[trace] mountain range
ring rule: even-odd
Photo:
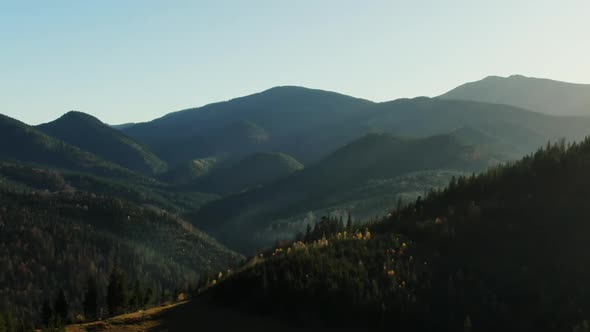
[[[541,284],[528,286],[509,278],[495,278],[486,266],[475,264],[475,256],[460,253],[462,246],[489,259],[497,269],[519,269],[521,278],[529,278],[531,271],[555,273],[556,258],[543,246],[543,254],[551,264],[544,271],[527,248],[550,241],[551,218],[561,218],[552,208],[561,207],[569,229],[556,232],[562,240],[584,229],[574,223],[580,215],[566,211],[585,211],[574,194],[587,195],[565,172],[582,172],[588,143],[573,145],[565,142],[583,141],[590,131],[586,85],[512,76],[508,78],[490,77],[466,84],[436,98],[420,97],[379,103],[327,91],[291,86],[276,87],[256,94],[168,114],[149,122],[110,126],[88,114],[72,111],[49,123],[31,126],[6,116],[0,116],[0,224],[6,270],[0,274],[0,280],[9,281],[1,291],[11,303],[0,302],[0,311],[12,306],[38,320],[38,307],[48,298],[44,288],[61,289],[72,299],[72,310],[81,310],[85,279],[96,274],[101,287],[106,287],[108,271],[119,266],[129,277],[158,291],[157,303],[174,300],[177,295],[210,288],[211,301],[227,301],[228,294],[243,294],[261,302],[260,309],[277,297],[294,297],[314,310],[308,312],[286,304],[271,313],[276,319],[285,308],[298,312],[295,324],[314,326],[320,321],[312,312],[325,312],[327,322],[332,322],[332,313],[307,302],[308,290],[320,293],[321,304],[347,303],[363,317],[386,323],[397,320],[372,315],[402,306],[406,312],[429,312],[440,307],[428,282],[453,284],[460,305],[476,300],[464,298],[458,288],[486,298],[474,307],[493,312],[499,322],[515,321],[514,317],[489,303],[497,303],[530,318],[530,313],[516,310],[509,298],[512,284],[527,290],[516,295],[523,298],[541,290]],[[381,248],[398,252],[404,243],[421,244],[413,257],[437,266],[414,269],[407,256],[399,257],[395,287],[409,285],[403,296],[384,291],[389,276],[368,277],[356,274],[383,268]],[[523,266],[504,264],[493,258],[487,248],[509,255],[501,246],[477,234],[487,234],[522,254]],[[490,315],[465,313],[455,306],[451,317],[433,315],[433,322],[459,324],[468,318],[494,320]],[[275,249],[293,250],[293,238],[310,247],[321,263],[303,254],[285,258]],[[528,209],[553,201],[556,205],[539,207],[546,214],[518,212],[518,203]],[[564,304],[554,292],[539,300],[535,307],[545,311],[544,300]],[[223,287],[212,287],[211,282],[233,271],[238,271]],[[527,234],[530,218],[540,218],[543,228]],[[393,297],[373,301],[378,289]],[[47,280],[41,278],[48,270],[61,271]],[[505,216],[509,220],[494,230],[494,222]],[[303,280],[302,270],[314,271],[313,278]],[[355,276],[354,282],[338,279],[345,274]],[[414,328],[412,317],[400,327]],[[468,280],[485,280],[485,285],[472,285]],[[552,317],[552,322],[570,322],[563,317]],[[341,292],[350,287],[361,289],[358,293]],[[263,295],[254,296],[245,289],[250,287]],[[586,273],[568,264],[571,273]],[[264,260],[273,253],[282,258]],[[405,300],[416,299],[417,307]],[[244,263],[242,254],[251,255]]]

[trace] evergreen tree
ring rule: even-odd
[[[349,210],[348,215],[346,227],[348,230],[352,229],[352,219],[350,211]]]
[[[467,315],[464,321],[464,332],[471,332],[472,330],[472,323],[469,315]]]
[[[65,294],[63,290],[64,289],[60,289],[57,296],[55,301],[54,308],[56,318],[59,318],[62,323],[66,323],[68,318],[68,311],[69,309]]]
[[[112,271],[109,279],[109,283],[107,291],[107,304],[110,315],[115,315],[122,312],[124,310],[127,303],[127,298],[125,276],[123,272],[119,270],[119,269],[116,265]]]
[[[43,325],[44,326],[49,326],[51,320],[53,315],[53,311],[49,303],[49,301],[45,300],[42,306],[41,317]]]
[[[86,292],[84,297],[83,308],[86,318],[97,318],[97,308],[98,310],[97,304],[98,296],[97,285],[96,280],[91,276],[88,280]]]
[[[0,332],[7,332],[6,325],[4,318],[4,317],[0,311]]]
[[[142,306],[143,298],[141,286],[139,280],[136,279],[133,283],[129,285],[130,294],[129,295],[129,307],[132,309],[136,309]]]
[[[142,304],[143,307],[147,306],[151,300],[153,295],[153,291],[151,287],[148,287],[143,295]]]
[[[16,323],[13,315],[10,312],[6,314],[5,322],[6,328],[6,332],[16,332]]]

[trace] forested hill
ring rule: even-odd
[[[453,180],[447,188],[390,213],[383,221],[365,226],[345,225],[337,220],[325,220],[303,235],[302,242],[288,243],[256,257],[240,272],[218,281],[208,294],[214,297],[213,303],[229,303],[235,309],[282,318],[299,327],[355,327],[377,330],[436,331],[584,331],[590,312],[590,289],[585,282],[590,279],[588,235],[590,231],[590,209],[587,203],[590,197],[590,138],[578,144],[553,144],[517,162],[494,168],[480,175]]]
[[[113,176],[132,176],[129,171],[119,166],[102,159],[93,154],[75,147],[53,137],[49,136],[37,129],[12,118],[0,114],[0,159],[38,164],[59,168],[63,168],[70,169],[92,173]]]
[[[99,312],[106,314],[106,289],[109,276],[115,264],[121,268],[130,283],[137,281],[144,290],[150,289],[149,304],[158,304],[173,298],[176,291],[185,291],[198,283],[200,274],[223,270],[239,262],[241,256],[227,249],[179,218],[155,207],[141,207],[120,199],[76,191],[18,193],[1,190],[0,195],[0,281],[0,312],[8,312],[39,324],[43,301],[53,302],[59,289],[63,289],[69,306],[68,319],[74,320],[77,315],[83,315],[82,306],[89,278],[95,280],[98,290],[97,301]]]
[[[251,252],[271,244],[278,238],[291,237],[297,232],[305,229],[306,223],[291,223],[281,226],[275,221],[317,209],[345,204],[350,205],[356,199],[385,195],[389,191],[394,192],[401,187],[375,190],[375,183],[386,182],[417,171],[449,170],[469,172],[482,170],[498,161],[488,154],[480,152],[477,147],[464,145],[454,135],[442,135],[421,139],[400,138],[389,134],[380,134],[374,133],[365,136],[339,149],[321,161],[289,176],[259,189],[230,196],[203,206],[197,213],[194,219],[198,227],[210,232],[226,244],[247,252]],[[369,185],[373,185],[373,192],[360,194]],[[436,173],[429,176],[435,178],[445,176]],[[422,191],[426,191],[431,188],[426,186]],[[391,199],[390,204],[394,204],[396,199]],[[431,178],[432,184],[437,182]]]
[[[227,194],[235,193],[270,184],[303,169],[303,165],[291,156],[281,153],[256,153],[236,162],[230,163],[227,165],[219,167],[210,173],[195,180],[190,182],[188,187],[197,189],[200,191]]]
[[[86,151],[88,151],[104,159],[129,169],[135,171],[145,174],[152,174],[162,172],[166,170],[166,164],[150,151],[149,148],[135,141],[118,130],[110,127],[91,115],[79,112],[71,111],[54,121],[35,127],[45,133]]]

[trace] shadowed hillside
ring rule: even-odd
[[[190,187],[206,192],[212,192],[222,194],[234,193],[264,185],[267,185],[304,168],[304,166],[292,157],[282,153],[258,153],[247,157],[237,162],[222,166],[208,175],[200,178],[189,185]]]
[[[584,138],[590,125],[590,118],[557,117],[536,113],[512,106],[470,101],[425,98],[403,99],[381,103],[375,103],[330,92],[296,87],[278,87],[260,93],[202,107],[168,114],[162,118],[127,128],[125,132],[139,141],[149,145],[167,160],[175,164],[203,158],[220,157],[238,160],[252,153],[280,151],[290,155],[305,164],[316,162],[343,145],[370,132],[388,132],[399,136],[422,137],[444,134],[465,127],[470,127],[497,141],[494,147],[501,154],[520,157],[547,141],[565,137],[572,140]]]
[[[124,130],[129,135],[152,146],[155,150],[166,155],[169,160],[175,161],[207,157],[214,153],[239,153],[243,156],[256,152],[283,151],[304,162],[317,158],[336,148],[345,141],[336,138],[343,136],[349,138],[346,127],[337,129],[332,126],[361,111],[363,107],[372,104],[368,101],[330,92],[299,87],[276,87],[260,93],[202,107],[173,113],[147,123],[137,124]],[[329,132],[325,131],[328,126],[334,128]],[[307,145],[307,149],[303,150],[300,145]]]
[[[117,165],[104,161],[95,155],[68,144],[62,141],[49,136],[37,129],[12,118],[0,115],[0,159],[32,163],[62,168],[72,169],[82,171],[106,175],[123,175],[130,176],[130,172]]]
[[[1,294],[0,311],[6,312],[11,311],[39,322],[43,300],[52,300],[58,289],[63,289],[67,297],[71,312],[82,312],[82,304],[88,279],[94,278],[98,287],[98,308],[105,308],[106,287],[111,270],[116,264],[126,273],[130,281],[137,280],[146,288],[152,289],[149,303],[158,303],[171,297],[175,289],[187,289],[198,282],[200,274],[225,269],[238,263],[241,257],[223,246],[178,217],[155,207],[142,207],[121,199],[81,192],[63,192],[51,194],[44,192],[20,193],[0,191],[0,265]]]
[[[227,244],[249,251],[271,244],[278,235],[254,236],[259,232],[272,226],[273,221],[305,212],[332,206],[352,200],[347,194],[359,190],[372,181],[383,181],[419,171],[436,170],[454,170],[473,171],[485,168],[495,162],[486,155],[481,153],[475,148],[461,144],[454,136],[444,135],[421,139],[408,139],[398,138],[388,134],[370,134],[349,144],[338,150],[325,159],[286,178],[256,190],[228,197],[204,206],[196,215],[197,224],[218,237]],[[291,236],[305,228],[304,222],[291,230]],[[373,194],[378,196],[382,192],[378,191]]]
[[[120,131],[112,128],[93,117],[87,114],[72,111],[64,115],[55,121],[37,126],[38,129],[51,136],[90,152],[104,159],[127,168],[131,170],[146,174],[158,173],[166,170],[166,164],[151,152],[147,147],[140,144],[125,135]]]
[[[584,285],[590,274],[587,262],[590,257],[586,235],[590,232],[589,188],[590,138],[579,144],[567,145],[562,143],[550,145],[516,163],[496,167],[479,175],[453,179],[446,189],[437,191],[406,206],[394,210],[378,223],[346,226],[336,220],[324,220],[303,236],[300,242],[285,243],[254,258],[240,271],[217,281],[207,294],[213,303],[230,303],[233,309],[255,315],[272,315],[304,328],[343,327],[367,330],[389,330],[393,327],[407,331],[584,331],[590,311],[589,289]]]

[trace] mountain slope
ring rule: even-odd
[[[197,214],[198,226],[210,232],[227,244],[248,251],[271,243],[279,236],[277,232],[261,235],[266,228],[276,229],[278,220],[311,211],[344,204],[361,198],[365,195],[372,198],[382,192],[374,189],[365,194],[348,195],[364,188],[372,183],[388,182],[399,177],[420,171],[448,170],[473,171],[485,168],[495,161],[473,148],[459,143],[454,136],[444,135],[421,139],[402,139],[386,134],[370,134],[345,146],[321,161],[284,179],[259,189],[228,197],[205,205]],[[289,237],[305,228],[307,222],[287,223]],[[434,172],[433,177],[442,175]],[[253,234],[246,238],[243,234]]]
[[[123,200],[84,192],[61,192],[52,194],[39,192],[23,193],[0,191],[0,243],[0,262],[3,267],[0,271],[0,291],[3,295],[0,310],[18,312],[20,316],[31,317],[37,322],[43,300],[51,299],[53,291],[65,289],[71,312],[81,312],[81,306],[88,278],[95,278],[99,288],[99,307],[105,307],[104,295],[110,272],[114,265],[118,265],[129,277],[129,281],[137,280],[145,287],[151,288],[153,304],[171,297],[175,289],[185,289],[197,283],[200,273],[223,270],[237,263],[241,257],[218,243],[176,216],[154,207],[141,207]]]
[[[37,128],[48,135],[59,139],[65,142],[90,152],[104,159],[120,165],[129,169],[135,171],[145,174],[150,174],[162,172],[166,169],[166,164],[155,155],[146,147],[136,142],[122,133],[121,131],[110,127],[99,120],[87,114],[71,111],[54,121],[37,126]]]
[[[342,141],[332,142],[345,133],[346,128],[333,128],[329,134],[323,130],[326,126],[340,123],[372,103],[368,101],[330,92],[299,87],[277,87],[255,94],[205,106],[173,113],[147,123],[138,124],[123,130],[130,136],[153,147],[157,152],[168,153],[168,159],[175,161],[209,157],[212,151],[219,153],[227,151],[226,140],[220,140],[224,135],[231,137],[236,130],[250,131],[253,127],[263,131],[263,147],[256,145],[241,150],[243,156],[257,152],[283,151],[304,162],[321,157],[325,153],[338,147]],[[240,140],[235,140],[229,152],[237,151],[236,144],[240,145]],[[316,143],[314,149],[303,149],[301,145]],[[185,148],[176,155],[172,152],[179,147]],[[186,147],[195,147],[187,151]],[[235,124],[242,124],[236,129]]]
[[[304,242],[286,243],[279,248],[258,255],[236,273],[217,282],[205,295],[210,304],[252,314],[265,315],[274,319],[281,318],[302,328],[312,330],[317,327],[356,328],[368,330],[443,331],[584,331],[590,311],[590,290],[586,285],[590,272],[586,262],[590,260],[587,236],[590,232],[588,201],[590,197],[590,138],[574,145],[557,144],[549,146],[515,163],[494,168],[482,174],[452,181],[447,189],[436,192],[403,208],[394,210],[379,223],[345,227],[332,220],[323,221],[304,237]]]
[[[208,157],[206,158],[194,159],[179,163],[172,167],[165,173],[159,175],[159,178],[164,181],[176,185],[185,185],[210,173],[226,160],[221,157]]]
[[[198,209],[202,205],[220,197],[213,194],[198,192],[188,189],[180,190],[173,186],[157,182],[152,179],[140,177],[119,177],[115,178],[82,173],[75,171],[49,169],[37,166],[26,165],[18,163],[0,161],[0,190],[23,192],[69,192],[82,191],[126,200],[139,205],[154,206],[175,214],[181,214]]]
[[[586,136],[590,125],[590,119],[585,117],[572,117],[552,116],[529,111],[511,106],[468,101],[419,97],[412,99],[404,99],[378,104],[371,108],[366,117],[367,126],[375,130],[394,133],[398,135],[416,137],[423,137],[448,133],[463,127],[470,127],[486,134],[511,147],[507,152],[512,153],[516,150],[523,156],[528,153],[534,152],[537,147],[543,145],[549,140],[554,141],[564,137],[569,140],[580,140]]]
[[[318,161],[345,144],[371,132],[388,132],[399,136],[422,137],[443,134],[465,127],[470,127],[498,141],[495,147],[507,149],[499,152],[518,157],[529,153],[548,140],[554,140],[564,137],[571,140],[577,140],[585,137],[590,122],[589,118],[575,117],[550,116],[507,105],[439,98],[425,98],[403,99],[381,103],[375,103],[330,92],[296,87],[278,87],[256,94],[202,107],[169,114],[153,121],[128,128],[125,132],[139,141],[148,144],[168,161],[174,164],[196,159],[215,157],[237,160],[254,153],[280,151],[290,155],[306,164]]]
[[[210,158],[238,160],[250,154],[269,149],[271,137],[267,130],[257,124],[250,121],[238,121],[232,122],[221,128],[209,131],[205,134],[199,134],[186,138],[181,138],[174,141],[169,141],[163,145],[160,153],[165,159],[174,164],[183,163],[187,160],[203,159]]]
[[[464,84],[440,96],[443,99],[458,99],[511,105],[522,108],[554,115],[590,115],[590,84],[576,84],[544,79],[534,78],[517,75],[506,77],[491,76],[479,81]]]
[[[0,114],[0,159],[5,160],[11,160],[46,165],[56,167],[107,175],[125,175],[129,176],[130,172],[117,165],[107,162],[90,153],[68,144],[62,141],[49,136],[37,129],[21,122]]]
[[[262,185],[266,185],[291,174],[304,168],[302,164],[292,157],[282,153],[258,153],[247,157],[239,161],[213,171],[209,175],[199,178],[188,186],[204,192],[212,192],[222,194],[235,193]]]

